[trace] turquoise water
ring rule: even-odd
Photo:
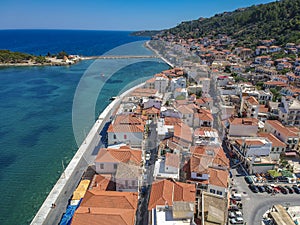
[[[29,224],[32,219],[62,172],[62,160],[66,166],[78,148],[73,134],[72,123],[72,104],[77,84],[87,69],[92,65],[93,61],[84,61],[69,67],[29,67],[0,68],[0,116],[1,120],[0,129],[0,186],[1,200],[0,225]],[[95,116],[99,114],[107,105],[111,96],[118,95],[123,88],[132,86],[137,82],[147,78],[160,71],[168,68],[167,64],[147,61],[132,64],[119,70],[107,80],[102,88],[96,105]],[[95,72],[94,79],[100,79],[99,73],[108,74],[108,69],[100,62],[92,67]],[[110,62],[106,62],[105,66],[119,63],[113,60]],[[137,46],[136,52],[141,51],[142,46]],[[93,124],[84,124],[83,126],[89,126]]]

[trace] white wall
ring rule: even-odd
[[[95,162],[96,172],[99,174],[115,174],[117,169],[114,169],[114,164],[117,164],[118,166],[118,163],[107,163],[109,162],[105,163]],[[103,164],[103,169],[101,169],[100,164]]]
[[[237,137],[245,136],[245,137],[249,136],[253,136],[253,137],[257,135],[258,127],[259,126],[241,125],[235,125],[231,124],[229,130],[229,135],[232,136],[239,136]]]
[[[109,132],[108,135],[108,145],[111,145],[123,143],[127,143],[131,145],[132,146],[141,147],[143,138],[143,134],[142,132],[136,133],[124,133],[122,132],[118,133],[113,133]],[[126,135],[127,136],[125,140],[124,135]],[[114,134],[116,135],[116,138],[114,138]]]

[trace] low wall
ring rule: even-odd
[[[104,127],[106,123],[110,121],[112,113],[118,108],[123,98],[137,88],[141,87],[146,83],[142,83],[128,90],[119,96],[112,102],[108,105],[98,118],[85,139],[74,156],[61,176],[51,191],[35,216],[30,225],[51,225],[58,224],[62,216],[66,209],[68,202],[81,179],[82,175],[89,165],[94,163],[95,155],[92,154],[94,150],[99,144],[101,138],[100,133]],[[55,203],[56,207],[51,209],[52,203]]]

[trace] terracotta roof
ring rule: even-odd
[[[260,140],[256,139],[258,140],[254,139],[247,139],[245,140],[239,139],[235,141],[237,142],[236,143],[241,146],[244,142],[247,146],[263,146],[264,144],[264,142]]]
[[[134,225],[135,221],[135,215],[138,204],[138,193],[126,192],[105,191],[95,190],[90,190],[86,192],[79,208],[75,212],[74,216],[72,220],[72,225],[84,225],[88,224],[107,225],[115,224],[122,225]]]
[[[137,164],[138,164],[141,162],[142,158],[142,151],[140,150],[133,150],[126,146],[124,146],[118,149],[114,149],[104,148],[100,149],[100,150],[95,160],[95,162],[118,162],[116,163],[123,162],[133,162]]]
[[[201,128],[196,128],[194,132],[194,136],[206,136],[206,133],[209,132],[217,132],[215,133],[219,132],[215,129],[211,127],[199,127]]]
[[[192,142],[192,130],[189,126],[182,122],[182,123],[175,124],[174,127],[174,137],[176,137],[180,139],[182,139],[188,142]]]
[[[210,168],[208,169],[209,173],[209,184],[214,185],[220,187],[228,188],[228,180],[229,174],[227,170],[221,170],[213,168]]]
[[[199,113],[195,113],[194,116],[199,118],[202,121],[213,121],[213,117],[211,112],[209,111],[211,110],[201,109],[197,112]]]
[[[179,118],[171,117],[165,117],[164,119],[165,125],[174,125],[182,122],[183,121]]]
[[[260,137],[264,137],[267,138],[271,143],[272,141],[272,147],[286,147],[286,144],[285,143],[281,141],[277,138],[271,133],[258,133],[259,138]]]
[[[196,189],[194,184],[190,184],[178,182],[171,180],[160,180],[162,181],[157,181],[152,184],[152,185],[149,202],[148,206],[148,210],[152,210],[154,208],[158,205],[163,205],[167,204],[171,207],[173,205],[173,201],[178,201],[193,202],[195,201]]]
[[[158,91],[154,89],[142,88],[138,88],[134,90],[130,95],[130,96],[145,97],[153,96],[157,94],[158,92]]]
[[[167,166],[176,167],[174,168],[179,168],[179,155],[177,154],[170,153],[166,153],[165,158],[165,165]]]
[[[183,114],[192,114],[194,113],[194,109],[198,108],[197,107],[197,106],[193,104],[190,104],[186,105],[179,105],[177,108],[178,111]]]
[[[244,125],[257,126],[259,121],[258,119],[254,118],[229,118],[229,120],[228,120],[231,125]]]
[[[260,105],[259,108],[259,113],[268,113],[269,110],[268,107],[267,107],[264,105]]]
[[[145,109],[144,108],[143,113],[148,114],[159,114],[160,113],[160,109],[158,109],[154,107],[150,107],[150,108]]]
[[[259,104],[256,98],[252,96],[249,97],[245,100],[248,101],[250,104],[255,105],[259,105]]]
[[[92,181],[89,189],[98,190],[109,191],[107,190],[113,191],[115,190],[115,186],[113,181],[111,180],[112,176],[109,174],[95,174]]]
[[[190,150],[192,154],[192,155],[190,159],[190,171],[200,173],[207,172],[209,167],[214,166],[218,166],[229,167],[229,161],[221,147],[207,146],[192,146]]]
[[[268,82],[264,82],[264,85],[279,86],[283,87],[288,86],[287,84],[281,81],[266,81]]]
[[[295,127],[287,127],[282,125],[279,121],[275,120],[266,120],[265,123],[265,125],[269,124],[271,126],[278,132],[282,134],[283,135],[291,137],[298,137],[299,131],[299,129]]]
[[[144,132],[144,127],[145,123],[142,119],[137,116],[133,114],[122,115],[121,113],[121,115],[117,115],[114,121],[110,125],[107,131],[109,133],[139,133]]]

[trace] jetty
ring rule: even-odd
[[[134,59],[143,58],[141,59],[146,58],[161,58],[157,55],[103,55],[99,56],[87,56],[81,57],[82,60],[86,60],[99,59]]]

